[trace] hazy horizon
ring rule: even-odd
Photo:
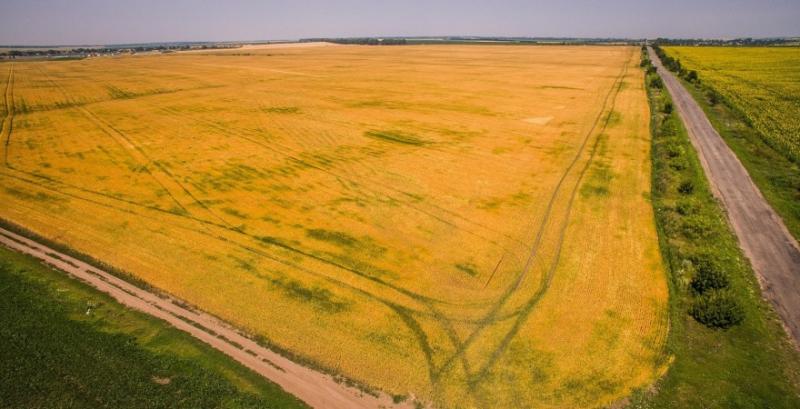
[[[317,0],[291,2],[242,0],[224,2],[179,0],[165,3],[147,0],[134,3],[96,0],[69,1],[65,0],[6,0],[0,7],[0,45],[93,45],[160,42],[245,41],[286,40],[314,37],[469,36],[589,38],[687,38],[800,37],[800,2],[787,0],[708,0],[700,2],[680,0],[667,3],[660,1],[615,0],[603,2],[580,0],[564,4],[552,1],[507,1],[497,4],[451,1],[411,1],[388,4],[350,0],[334,4]]]

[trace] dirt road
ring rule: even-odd
[[[697,151],[707,176],[717,197],[722,201],[741,246],[757,274],[764,296],[771,301],[796,344],[800,346],[800,249],[780,218],[766,201],[739,160],[716,131],[698,104],[673,74],[663,67],[659,59],[652,49],[648,47],[649,54],[673,99],[675,106],[687,129],[692,143]]]
[[[0,227],[0,244],[19,252],[29,254],[110,295],[122,304],[159,318],[217,349],[278,385],[314,408],[350,409],[361,408],[391,408],[412,407],[410,403],[395,405],[389,396],[382,394],[376,397],[336,382],[332,377],[298,364],[256,343],[221,321],[207,314],[186,308],[177,300],[146,291],[93,266]]]

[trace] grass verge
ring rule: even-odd
[[[3,341],[0,346],[0,407],[52,408],[59,407],[83,407],[214,408],[305,408],[304,404],[275,385],[186,334],[142,313],[124,307],[105,294],[41,264],[37,260],[0,247],[0,337]]]
[[[670,300],[670,331],[666,349],[673,362],[665,376],[649,389],[636,392],[630,399],[630,408],[800,408],[800,355],[790,342],[771,306],[762,298],[759,286],[751,267],[741,251],[719,203],[713,196],[696,153],[676,112],[664,107],[672,102],[666,90],[647,86],[651,110],[653,181],[652,201],[654,206],[661,250],[669,272]],[[688,313],[695,298],[690,285],[695,269],[693,261],[700,257],[713,257],[729,277],[729,295],[742,307],[745,319],[742,323],[726,330],[712,329],[699,324]],[[648,85],[657,76],[651,72],[646,79]]]

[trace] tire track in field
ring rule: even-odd
[[[310,167],[328,174],[337,178],[341,178],[378,196],[382,196],[399,202],[410,208],[456,229],[472,235],[500,248],[505,254],[514,255],[508,248],[494,240],[472,230],[464,228],[444,218],[401,199],[362,185],[350,177],[336,173],[302,158],[297,157],[298,152],[287,146],[278,144],[282,148],[291,153],[284,152],[271,146],[246,135],[242,132],[233,128],[229,129],[212,120],[194,118],[186,114],[156,106],[154,107],[175,116],[179,116],[203,123],[225,134],[231,134],[279,154],[287,157],[292,161],[302,166]],[[430,203],[429,205],[443,212],[485,229],[493,233],[498,234],[520,245],[524,245],[524,243],[508,235],[476,222],[457,213]],[[413,198],[412,195],[384,184],[379,184],[382,188],[399,193],[408,198]],[[39,67],[42,72],[54,86],[58,87],[68,100],[72,100],[60,85],[53,80]],[[156,180],[182,209],[188,212],[168,189],[154,176]],[[211,210],[187,191],[194,200],[213,215]],[[215,217],[229,227],[236,228],[219,217]],[[163,169],[168,175],[172,176],[169,172]],[[148,167],[144,168],[150,173]],[[182,184],[181,188],[186,189]]]
[[[138,158],[133,155],[129,155],[133,159],[143,165],[145,169],[183,211],[189,213],[188,209],[178,200],[174,191],[183,190],[193,202],[199,205],[213,217],[229,227],[236,228],[221,217],[215,214],[211,209],[198,199],[166,169],[158,161],[153,161],[136,145],[126,136],[111,125],[101,120],[84,106],[76,106],[105,133],[110,136],[124,149],[130,153],[132,148],[126,145],[126,141],[133,145],[133,151],[137,150],[145,156],[145,158]],[[462,227],[448,220],[393,196],[371,189],[348,177],[329,170],[301,158],[297,157],[298,152],[284,145],[279,145],[291,153],[287,153],[248,136],[238,130],[234,132],[214,121],[205,119],[201,120],[173,110],[157,107],[156,108],[169,113],[174,116],[179,116],[203,123],[225,134],[231,134],[279,154],[287,157],[292,161],[303,166],[310,167],[338,178],[342,178],[379,196],[398,201],[410,208],[461,231],[473,235],[498,247],[506,253],[511,253],[509,249],[492,239],[473,231]],[[521,241],[464,217],[459,214],[432,204],[431,206],[495,233],[500,234],[523,245]],[[152,172],[147,165],[148,161],[152,163],[167,175],[167,179],[173,180],[179,186],[171,188]],[[45,72],[42,67],[37,67],[55,87],[59,88],[68,101],[75,103],[64,89]],[[407,197],[412,197],[409,194],[385,185],[380,186],[386,189],[390,189]],[[122,137],[123,142],[114,137],[114,132]]]
[[[204,203],[200,200],[185,186],[160,162],[152,159],[144,150],[129,137],[109,123],[103,120],[85,107],[77,108],[82,112],[93,122],[107,135],[113,139],[121,146],[139,163],[144,166],[147,171],[168,193],[178,205],[182,209],[189,214],[193,213],[181,201],[197,205],[207,213],[207,215],[216,220],[229,227],[235,228],[223,218],[217,215]],[[187,196],[182,201],[177,198],[182,195]],[[151,166],[157,168],[157,172],[151,171]]]
[[[521,327],[533,311],[535,307],[548,290],[559,264],[569,220],[577,192],[586,173],[592,164],[600,142],[599,136],[606,130],[611,120],[611,113],[615,107],[616,97],[621,89],[623,83],[621,79],[615,86],[615,93],[610,110],[603,120],[603,124],[591,149],[589,158],[582,168],[570,194],[564,221],[558,233],[558,242],[555,255],[546,274],[542,278],[539,289],[533,296],[522,308],[512,328],[506,335],[498,348],[493,351],[489,359],[470,382],[478,383],[493,366],[506,349]],[[627,73],[629,59],[624,68],[622,79]]]
[[[147,174],[156,182],[170,198],[184,213],[190,214],[188,210],[162,182],[161,178],[156,177],[147,165],[147,161],[143,162],[131,153],[131,149],[113,136],[108,130],[100,126],[91,115],[90,111],[73,99],[71,95],[56,81],[51,78],[41,66],[37,66],[40,72],[53,86],[59,90],[70,105],[71,104],[70,108],[78,109],[84,116],[123,149],[127,156],[142,167]],[[53,181],[57,181],[53,178],[25,171],[11,167],[11,168],[30,175]],[[74,186],[81,190],[106,196],[107,194]],[[70,185],[67,182],[58,182]]]
[[[266,243],[257,236],[245,233],[234,227],[223,225],[187,214],[180,214],[154,206],[148,205],[107,194],[87,189],[45,176],[16,169],[11,166],[11,170],[58,185],[73,188],[85,193],[94,194],[115,201],[172,216],[182,218],[208,226],[223,229],[230,232],[246,236],[259,244],[283,249],[350,272],[360,276],[374,280],[380,284],[389,286],[393,289],[401,289],[401,287],[395,287],[380,279],[372,277],[367,273],[324,258],[289,245],[274,243]],[[82,196],[69,194],[61,190],[52,188],[26,178],[10,175],[3,175],[11,178],[28,183],[53,192],[89,202],[108,208],[125,211],[132,214],[147,218],[147,216],[111,205],[86,198]],[[439,300],[427,297],[405,290],[410,295],[432,302],[439,302]],[[199,231],[193,230],[198,233],[204,233]]]
[[[341,177],[358,186],[360,183],[350,178],[343,176],[303,159],[281,151],[269,145],[250,137],[239,131],[232,132],[233,128],[229,129],[211,120],[199,120],[179,112],[165,108],[156,107],[156,108],[174,115],[187,118],[194,121],[203,123],[226,134],[231,134],[274,152],[288,157],[292,160],[338,178]],[[461,343],[453,324],[454,320],[447,317],[437,308],[432,304],[442,302],[428,297],[422,297],[418,294],[381,280],[382,284],[402,293],[422,303],[429,311],[429,317],[434,318],[442,328],[454,348],[459,348]],[[507,254],[511,254],[507,248],[492,240],[462,228],[429,212],[407,204],[409,207],[461,230],[475,235],[501,248]],[[333,262],[335,266],[339,267],[370,280],[370,276],[346,266]],[[463,355],[459,360],[467,373],[469,371],[469,363]],[[290,251],[296,251],[307,257],[318,258],[305,251],[293,247]],[[404,313],[401,317],[406,324],[413,316]],[[428,363],[431,374],[435,373],[430,355]],[[414,326],[408,326],[413,331],[420,330],[419,323]],[[384,193],[373,191],[376,195],[384,195],[390,198],[394,198]],[[297,153],[290,148],[279,145],[290,152]],[[423,350],[429,350],[431,346],[427,345],[422,346]],[[423,333],[418,339],[427,341]]]
[[[364,289],[310,269],[254,247],[219,235],[212,234],[206,229],[199,230],[159,220],[159,222],[231,245],[257,257],[263,258],[287,267],[292,271],[301,272],[362,296],[383,305],[399,316],[401,320],[413,334],[425,356],[429,374],[433,373],[435,366],[430,353],[433,349],[428,341],[427,335],[413,315],[419,315],[434,319],[443,327],[449,339],[457,345],[458,339],[452,326],[454,321],[444,316],[432,303],[440,301],[427,297],[389,283],[363,272],[307,252],[289,247],[279,247],[293,253],[351,273],[385,287],[420,304],[428,313],[397,304],[397,296],[385,298]],[[48,190],[55,194],[63,195],[94,204],[107,209],[112,209],[148,219],[150,218],[135,211],[92,200],[86,197],[67,193],[60,189],[51,188],[27,179],[8,174],[0,174],[0,177],[7,177],[32,184],[42,189]],[[248,235],[240,231],[189,216],[176,214],[157,207],[151,207],[147,209],[175,217],[189,220],[213,227],[227,230],[231,233],[242,234],[261,245],[267,245],[254,236]],[[109,195],[108,199],[124,201]],[[468,363],[464,359],[462,365],[468,368]],[[142,206],[135,202],[127,204]],[[58,185],[59,181],[51,180]]]
[[[344,178],[352,184],[358,186],[377,195],[397,200],[395,197],[362,185],[353,179],[334,172],[294,155],[286,153],[233,128],[225,128],[220,124],[210,120],[200,120],[176,111],[167,108],[155,107],[161,110],[175,115],[206,124],[208,126],[218,130],[224,134],[230,134],[260,146],[265,149],[288,157],[292,161],[315,169],[338,178]],[[463,322],[473,323],[468,319],[453,319],[445,316],[434,304],[442,304],[444,301],[428,297],[424,297],[427,302],[426,306],[430,313],[424,313],[420,311],[409,311],[410,315],[416,315],[431,318],[437,321],[454,348],[459,348],[460,340],[453,326],[454,322],[465,323]],[[476,236],[500,248],[506,255],[514,256],[509,249],[493,240],[474,232],[458,226],[449,221],[418,207],[414,206],[409,203],[398,200],[405,205],[421,213],[438,220],[460,230]],[[461,363],[465,368],[469,368],[469,362],[462,356]],[[381,186],[408,196],[408,194],[382,184]],[[293,149],[279,144],[283,148],[291,152],[296,153]],[[419,295],[409,290],[409,294]],[[401,287],[392,287],[396,290]]]
[[[98,195],[104,198],[164,214],[189,220],[211,227],[215,227],[246,236],[258,243],[264,245],[277,246],[273,243],[266,243],[257,236],[246,234],[233,227],[216,223],[187,214],[180,214],[157,207],[148,205],[87,189],[45,176],[20,170],[10,167],[11,170],[58,185],[70,187],[86,193]],[[105,208],[112,208],[147,218],[147,216],[108,204],[89,199],[85,197],[66,193],[60,189],[55,189],[26,178],[6,174],[5,176],[34,185],[52,192],[91,202]],[[370,277],[369,274],[304,251],[293,247],[284,245],[279,247],[286,250],[353,273],[363,277]],[[409,291],[408,294],[429,301],[437,301],[437,300],[418,295]],[[375,278],[379,284],[389,285],[382,280]],[[206,234],[205,232],[192,230],[197,233]],[[389,286],[394,290],[400,287]],[[217,235],[215,238],[220,239]]]
[[[9,66],[9,70],[4,93],[5,115],[2,124],[2,132],[4,149],[3,150],[4,167],[9,168],[8,157],[11,135],[13,128],[13,123],[15,112],[13,88],[14,76],[14,67],[13,63]]]
[[[615,100],[627,71],[630,60],[630,55],[625,61],[620,73],[615,80],[603,101],[601,108],[590,129],[584,138],[574,158],[563,174],[550,199],[544,215],[541,221],[524,269],[519,273],[514,281],[496,303],[485,317],[479,321],[480,325],[467,337],[462,346],[441,366],[439,374],[450,368],[454,359],[466,354],[466,349],[477,340],[480,333],[491,324],[496,322],[499,312],[517,290],[525,278],[536,256],[541,245],[545,230],[551,216],[555,202],[568,175],[579,161],[597,127],[603,122],[603,117],[606,116],[605,124],[609,123],[607,113],[612,111]],[[526,317],[547,289],[544,285],[533,295],[532,299],[520,311]],[[559,234],[563,234],[567,225],[568,217],[566,217],[561,226]],[[542,284],[548,285],[552,274],[548,271]],[[579,184],[584,171],[579,172],[579,178],[576,182],[573,193]],[[571,193],[568,205],[569,210],[575,195]],[[564,240],[559,240],[556,251],[560,253],[561,244]],[[595,153],[591,152],[587,167]],[[517,314],[517,322],[525,321]]]
[[[348,289],[356,290],[377,301],[389,302],[396,301],[395,299],[385,299],[354,286],[331,277],[311,270],[246,244],[240,243],[224,236],[211,234],[207,229],[201,230],[162,220],[157,221],[161,224],[165,224],[174,228],[197,234],[232,245],[251,254],[268,259],[285,266],[308,274],[313,277],[320,278]],[[105,203],[75,194],[69,193],[64,190],[42,184],[22,177],[0,173],[0,177],[5,177],[33,185],[56,195],[66,196],[70,198],[87,202],[105,209],[113,210],[154,221],[154,219],[134,210]],[[211,227],[226,229],[225,226],[216,225],[207,221],[173,213],[157,207],[145,208],[168,216],[200,223],[204,223]],[[240,234],[239,231],[228,229],[228,233]],[[406,309],[410,312],[422,313],[416,310]],[[327,264],[327,260],[317,260]],[[138,203],[131,203],[138,208]],[[117,199],[112,196],[107,199]],[[59,181],[52,181],[58,185]],[[9,221],[5,224],[14,224]]]
[[[217,130],[223,135],[230,135],[247,141],[264,149],[285,157],[300,166],[314,169],[338,179],[346,181],[361,190],[369,192],[377,196],[396,201],[413,210],[432,218],[437,221],[498,246],[505,251],[509,251],[495,241],[479,233],[465,228],[445,218],[419,206],[413,204],[406,199],[414,199],[413,195],[386,184],[374,181],[368,181],[368,183],[402,196],[400,197],[383,192],[354,179],[350,176],[333,171],[322,166],[300,157],[300,152],[286,145],[272,141],[269,144],[254,137],[250,136],[235,128],[228,128],[221,124],[209,119],[199,118],[169,108],[154,107],[173,116],[178,116],[194,122],[200,123]],[[443,213],[492,233],[497,234],[511,241],[521,245],[525,244],[514,237],[477,222],[458,213],[432,203],[425,203],[429,206]]]
[[[167,108],[155,107],[158,109],[178,117],[183,117],[196,122],[200,122],[221,132],[232,135],[250,142],[275,153],[288,157],[290,161],[297,163],[305,167],[310,167],[314,169],[338,178],[343,178],[353,185],[362,187],[364,190],[369,191],[378,196],[382,196],[387,198],[397,200],[410,208],[457,229],[473,235],[498,247],[507,255],[513,257],[513,253],[509,249],[497,242],[478,233],[461,227],[424,209],[414,206],[407,202],[402,201],[393,196],[362,185],[354,179],[339,174],[309,161],[287,153],[275,148],[270,145],[244,134],[244,133],[233,128],[225,128],[220,124],[211,120],[201,120]],[[410,195],[406,193],[382,184],[377,184],[384,188],[392,190],[410,197]],[[455,331],[452,327],[448,330],[451,338],[455,336]],[[291,152],[298,153],[292,149],[279,144],[278,145]],[[444,303],[444,301],[428,298],[431,301],[435,303]],[[451,211],[432,204],[431,205],[447,212]],[[335,194],[339,192],[327,189]],[[457,214],[458,213],[450,213],[463,217]],[[493,230],[491,232],[501,233]],[[470,221],[472,219],[464,219]],[[523,243],[515,239],[521,244]]]
[[[207,229],[198,230],[172,223],[167,223],[174,228],[181,229],[229,244],[252,255],[266,259],[284,266],[293,271],[303,273],[315,278],[322,279],[331,284],[352,292],[383,305],[398,315],[402,322],[411,331],[424,354],[429,374],[433,372],[434,366],[431,354],[432,348],[424,331],[412,314],[426,316],[449,325],[453,323],[440,315],[437,310],[427,313],[396,304],[397,297],[384,298],[364,289],[310,269],[260,249],[230,239],[223,236],[211,234]],[[60,189],[51,188],[24,178],[8,174],[0,174],[0,177],[8,177],[19,181],[26,182],[53,193],[66,196],[91,203],[107,209],[111,209],[149,219],[148,217],[132,210],[96,201],[86,197],[67,193]],[[382,282],[378,282],[403,295],[407,296],[416,302],[422,303],[424,308],[432,308],[429,301],[425,302],[425,297],[401,288]],[[301,255],[315,259],[331,266],[348,270],[350,268],[330,263],[330,261],[300,252]],[[185,218],[189,216],[180,215],[158,208],[150,208],[149,210],[160,212],[170,216]],[[351,271],[362,277],[372,280],[367,274]],[[192,219],[197,222],[211,224],[204,220]],[[213,225],[219,228],[226,229],[225,226]],[[242,233],[233,229],[232,233]],[[165,223],[160,219],[158,223]],[[112,196],[108,199],[117,199]]]
[[[219,221],[224,225],[234,228],[225,220],[216,214],[200,200],[185,186],[161,163],[152,159],[144,150],[130,138],[111,124],[99,117],[85,106],[76,105],[75,108],[126,151],[131,158],[142,166],[149,175],[159,184],[182,211],[191,214],[190,210],[184,205],[183,201],[198,205],[208,216]],[[53,80],[41,66],[37,66],[46,79],[58,89],[70,103],[76,103],[59,83]],[[182,201],[177,198],[183,195],[188,196]],[[158,171],[153,172],[152,167]]]

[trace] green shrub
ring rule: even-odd
[[[663,82],[660,77],[655,77],[657,78],[653,78],[650,82],[650,86],[653,88],[658,89],[662,89],[663,87]]]
[[[675,209],[677,213],[683,216],[693,215],[698,213],[700,209],[700,205],[693,200],[689,199],[681,199],[677,204]]]
[[[681,183],[678,188],[678,192],[684,195],[691,195],[694,191],[694,185],[692,181],[688,180],[686,180]]]
[[[685,169],[689,166],[687,162],[684,158],[678,157],[676,157],[671,160],[669,164],[670,168],[671,168],[676,171],[681,171]]]
[[[667,102],[663,105],[662,110],[663,113],[668,115],[672,113],[673,109],[673,105],[671,102]]]
[[[683,156],[685,152],[684,147],[680,144],[676,142],[671,142],[665,145],[665,150],[668,158],[672,159],[678,157]]]
[[[727,288],[729,284],[729,280],[725,272],[723,272],[716,261],[706,255],[702,255],[694,260],[696,272],[691,282],[691,286],[696,293],[703,294],[709,291]]]
[[[668,119],[662,122],[659,128],[659,133],[665,138],[671,137],[676,135],[678,131],[676,121]]]
[[[725,291],[715,290],[706,293],[696,298],[690,309],[690,315],[698,322],[708,327],[713,328],[725,329],[740,324],[744,319],[744,310],[734,297]]]
[[[707,239],[713,237],[716,233],[712,220],[699,214],[698,214],[681,217],[681,222],[679,226],[681,235],[686,239],[693,240]]]

